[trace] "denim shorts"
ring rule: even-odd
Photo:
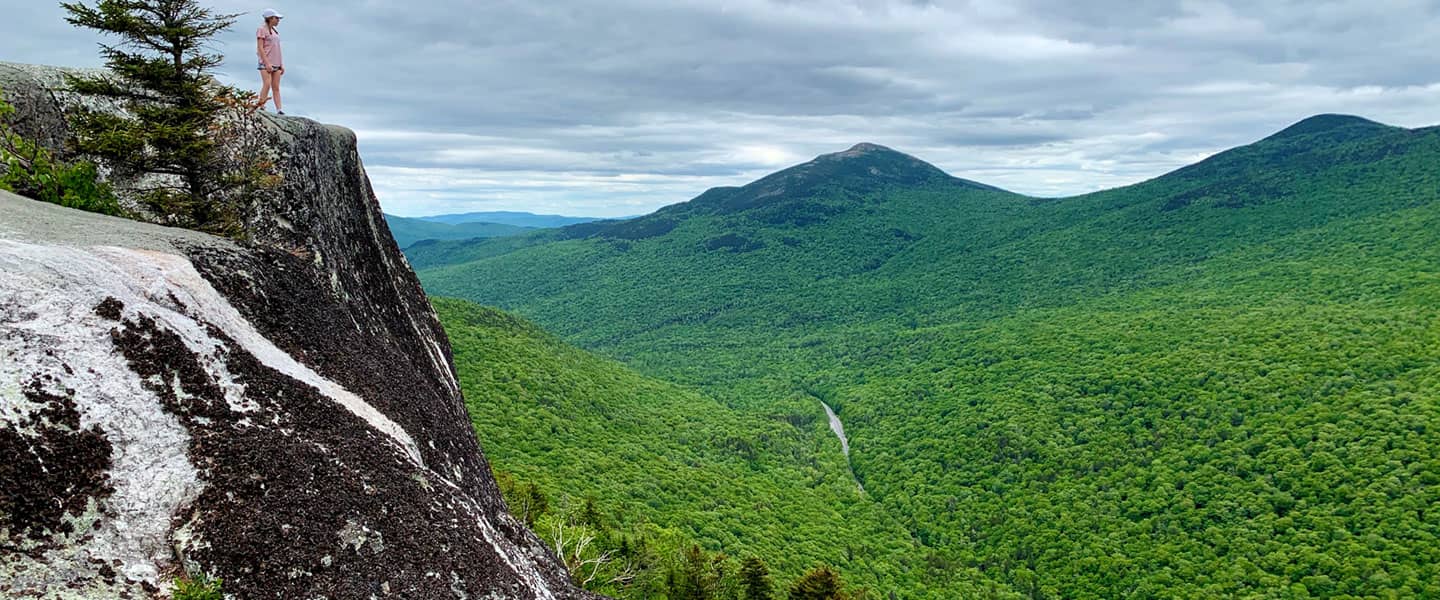
[[[257,62],[257,70],[263,71],[265,68],[263,62]],[[271,67],[271,71],[276,71],[280,70],[283,66],[277,65]]]

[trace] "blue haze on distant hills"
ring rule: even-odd
[[[449,224],[457,224],[475,222],[483,222],[534,228],[549,228],[596,221],[605,219],[593,217],[578,217],[555,215],[546,215],[515,211],[488,211],[416,217],[421,220]]]

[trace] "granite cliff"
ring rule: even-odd
[[[465,411],[444,332],[386,226],[349,131],[304,119],[259,116],[283,182],[249,210],[243,243],[173,228],[79,212],[0,192],[0,456],[0,598],[163,598],[173,575],[202,572],[222,578],[229,598],[584,598],[539,539],[508,515]],[[0,63],[0,86],[17,109],[16,128],[63,152],[67,111],[86,101],[59,91],[59,70]]]

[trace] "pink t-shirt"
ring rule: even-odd
[[[282,58],[280,33],[263,24],[257,31],[257,37],[261,42],[261,47],[263,50],[261,57],[261,62],[272,66],[283,66]]]

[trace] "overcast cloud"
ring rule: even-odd
[[[387,211],[403,215],[505,209],[593,216],[634,215],[690,198],[711,186],[741,184],[780,168],[866,140],[919,156],[956,175],[1036,196],[1071,195],[1144,180],[1230,147],[1248,143],[1312,114],[1342,111],[1409,128],[1440,123],[1440,0],[1163,1],[949,0],[424,0],[274,1],[271,5],[215,0],[218,9],[247,13],[223,42],[225,80],[257,88],[252,34],[265,7],[284,12],[286,111],[356,129],[367,168]],[[98,65],[93,34],[65,25],[59,4],[45,0],[0,0],[0,60],[81,66]]]

